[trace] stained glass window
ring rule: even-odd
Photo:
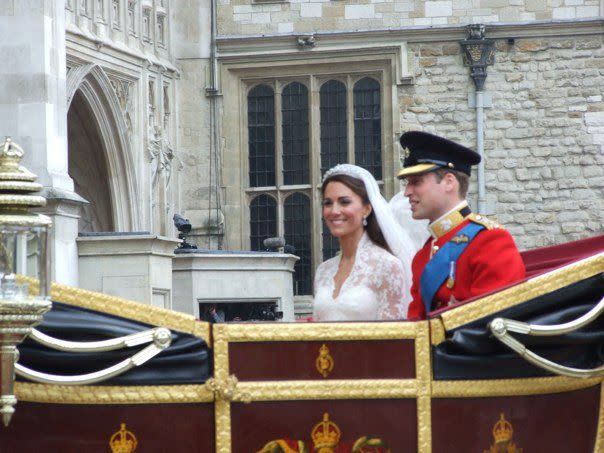
[[[368,170],[378,180],[382,179],[381,142],[381,119],[380,96],[380,85],[376,80],[366,77],[355,83],[353,91],[354,105],[355,157],[355,163],[360,166]]]
[[[320,126],[321,148],[321,174],[324,175],[325,171],[337,164],[347,162],[347,116],[346,87],[344,83],[336,80],[330,80],[321,86],[320,93]]]
[[[283,184],[288,185],[309,183],[309,152],[308,107],[308,91],[305,85],[297,82],[287,84],[282,93],[282,112]]]
[[[296,192],[286,198],[284,205],[284,221],[285,239],[286,243],[295,247],[295,254],[301,259],[295,264],[294,289],[294,295],[303,295],[312,294],[311,251],[311,228],[310,201],[308,197],[302,193]]]
[[[248,97],[248,125],[249,147],[249,172],[250,186],[254,187],[275,186],[275,129],[274,106],[274,91],[270,86],[264,85],[259,85],[250,90]]]
[[[275,199],[267,195],[263,194],[254,198],[250,205],[250,238],[251,250],[258,251],[264,250],[263,241],[268,238],[277,236],[277,205]]]

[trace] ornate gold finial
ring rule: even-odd
[[[132,453],[136,450],[138,442],[134,434],[126,429],[126,423],[121,423],[120,430],[114,433],[111,437],[109,443],[112,453]]]
[[[0,170],[11,170],[15,171],[19,170],[19,164],[24,154],[23,150],[20,146],[13,142],[11,138],[7,136],[3,145],[0,154]]]
[[[6,209],[21,210],[25,210],[30,207],[44,206],[47,203],[44,197],[37,195],[31,195],[35,192],[39,192],[42,188],[42,185],[35,182],[37,176],[19,164],[24,154],[21,147],[12,141],[11,137],[6,137],[4,142],[0,147],[0,207]]]
[[[235,374],[228,376],[224,382],[211,378],[206,381],[205,385],[214,395],[215,400],[232,401],[236,399],[245,403],[251,403],[251,395],[246,392],[241,392],[237,387],[239,382]]]
[[[316,368],[321,375],[325,378],[333,371],[335,363],[332,357],[329,352],[329,349],[325,343],[319,348],[319,354],[316,360]]]
[[[522,449],[517,447],[512,441],[513,433],[513,427],[511,423],[505,419],[504,413],[500,413],[500,418],[493,427],[492,432],[494,443],[489,449],[483,453],[497,453],[501,452],[510,453],[522,453]]]
[[[336,424],[329,420],[329,414],[324,412],[323,420],[314,426],[311,432],[311,436],[315,450],[319,453],[334,453],[335,449],[338,445],[341,436],[341,432],[339,428]]]

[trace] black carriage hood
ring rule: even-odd
[[[432,347],[433,372],[435,380],[463,380],[517,378],[547,376],[551,374],[527,362],[513,351],[498,341],[491,333],[488,325],[496,316],[539,325],[549,325],[565,323],[580,317],[594,307],[604,295],[604,272],[582,280],[480,319],[462,325],[447,332],[445,341]],[[542,337],[514,334],[516,338],[534,352],[548,359],[566,366],[588,369],[604,364],[604,316],[593,322],[570,334],[548,337]]]
[[[211,350],[203,339],[190,334],[172,330],[172,341],[171,345],[147,362],[120,375],[103,382],[97,385],[156,385],[203,384],[212,374],[212,357]],[[129,319],[57,302],[53,302],[53,306],[37,329],[46,334],[62,340],[79,341],[99,341],[128,335],[156,327]],[[130,357],[149,344],[113,351],[89,353],[55,351],[28,338],[19,347],[20,358],[19,363],[26,367],[42,372],[60,375],[79,375],[101,370]]]

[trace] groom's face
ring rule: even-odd
[[[431,222],[439,218],[446,210],[447,202],[449,197],[446,185],[444,184],[444,180],[438,178],[434,172],[424,173],[425,174],[407,176],[406,181],[406,186],[403,194],[409,199],[413,219],[427,219]]]
[[[338,181],[328,182],[323,195],[323,203],[322,213],[326,223],[332,235],[338,238],[357,233],[363,230],[363,218],[369,215],[371,211],[371,207],[364,204],[362,198],[354,192],[346,185]]]

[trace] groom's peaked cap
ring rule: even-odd
[[[403,169],[396,175],[400,180],[409,176],[432,171],[438,168],[446,168],[462,172],[468,175],[471,175],[471,166],[479,163],[481,159],[480,155],[474,151],[464,146],[447,139],[429,133],[418,131],[411,131],[403,134],[400,138],[400,143],[402,147],[408,150],[403,163]]]

